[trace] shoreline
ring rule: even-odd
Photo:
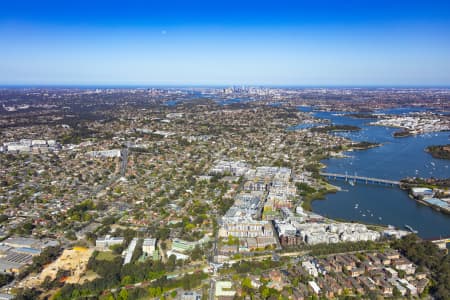
[[[328,189],[321,192],[323,193],[309,195],[305,199],[307,203],[303,205],[304,209],[316,213],[313,208],[314,201],[320,201],[327,200],[327,195],[336,193],[339,191],[343,191],[341,187],[333,185],[323,177],[320,178],[328,185],[335,187],[332,189]],[[347,149],[343,149],[337,152],[332,155],[328,155],[320,160],[320,171],[328,167],[324,162],[324,160],[335,158],[342,158],[349,157],[349,154],[344,152],[361,151],[383,146],[383,143],[374,143],[373,145],[369,145],[365,147],[356,147],[349,145]],[[336,218],[336,219],[325,216],[328,219],[344,222],[352,222],[375,226],[386,227],[390,225],[384,222],[387,220],[383,220],[384,224],[369,224],[363,220],[357,220],[349,218]],[[437,132],[416,133],[414,134],[410,133],[410,135],[404,137],[428,134],[444,132],[442,130]],[[370,124],[367,126],[376,126],[388,128],[396,128],[389,126],[374,124]],[[349,139],[355,146],[360,142],[350,139]],[[435,209],[428,204],[435,212],[440,210]],[[330,131],[329,134],[333,134]],[[440,212],[444,212],[441,209]],[[322,118],[317,118],[320,120]]]
[[[447,210],[443,208],[436,205],[434,205],[421,199],[412,198],[412,199],[421,204],[429,207],[436,211],[440,212],[450,216],[450,210]]]
[[[358,151],[371,149],[383,146],[383,144],[381,143],[363,142],[359,142],[357,143],[352,145],[350,149],[347,151]]]
[[[426,184],[426,183],[417,182],[416,184],[413,183],[403,182],[400,186],[401,189],[407,192],[408,192],[408,197],[416,202],[429,207],[436,211],[449,215],[450,215],[450,209],[447,209],[436,204],[431,203],[427,201],[426,200],[434,198],[435,197],[433,197],[424,199],[421,197],[414,196],[411,192],[411,188],[414,187],[423,187],[428,188],[432,190],[441,188],[445,188],[448,186],[442,186],[434,185],[431,183]],[[436,199],[443,201],[443,200],[439,198],[435,198]]]
[[[433,145],[426,147],[424,151],[432,156],[433,158],[446,160],[450,160],[450,150],[445,149],[447,148],[450,149],[450,144],[446,144],[448,145]]]

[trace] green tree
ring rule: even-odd
[[[261,297],[262,295],[263,299],[267,299],[270,295],[270,291],[268,287],[264,286],[261,289]]]
[[[132,283],[133,281],[132,277],[129,275],[127,275],[123,277],[121,281],[121,284],[124,285],[128,285]]]
[[[393,292],[394,299],[395,297],[396,299],[401,297],[402,296],[398,288],[396,287],[394,287]]]
[[[247,289],[252,289],[251,279],[248,277],[247,277],[243,279],[241,283],[242,288],[246,289],[249,290]]]
[[[192,260],[198,260],[202,258],[203,254],[203,252],[199,245],[196,245],[194,249],[192,250],[191,255]]]
[[[117,299],[118,300],[128,300],[128,290],[126,288],[122,288],[119,293]]]

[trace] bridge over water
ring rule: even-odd
[[[345,174],[333,173],[321,172],[320,175],[332,180],[339,180],[352,181],[356,183],[375,184],[387,185],[392,186],[398,186],[400,185],[400,181],[396,181],[392,180],[376,178],[361,176]]]

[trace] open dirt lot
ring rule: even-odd
[[[22,281],[20,285],[24,287],[35,287],[39,285],[44,281],[47,276],[51,278],[52,280],[55,279],[56,275],[59,270],[65,270],[70,271],[70,276],[68,276],[65,282],[70,283],[78,283],[81,277],[85,275],[87,263],[89,259],[93,252],[93,249],[89,249],[81,247],[75,247],[72,249],[68,249],[64,250],[60,257],[55,261],[51,264],[47,265],[41,273],[37,275],[31,275],[26,278]]]

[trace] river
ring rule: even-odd
[[[424,151],[428,145],[449,144],[449,132],[434,133],[402,138],[393,138],[392,133],[399,129],[367,125],[373,120],[352,118],[340,112],[312,112],[316,117],[330,120],[335,124],[354,125],[363,129],[358,132],[345,132],[335,133],[356,141],[367,141],[381,143],[380,147],[364,150],[346,152],[347,158],[333,158],[322,161],[326,166],[325,172],[345,173],[378,178],[397,180],[410,176],[445,178],[450,177],[450,161],[446,160],[436,159]],[[409,198],[406,192],[397,188],[374,185],[358,184],[352,186],[344,181],[332,181],[333,184],[341,187],[343,191],[327,195],[325,200],[314,201],[312,205],[313,211],[328,217],[377,224],[393,225],[403,229],[405,224],[412,226],[422,238],[436,238],[450,236],[450,216],[436,211]],[[419,109],[400,108],[391,110],[379,111],[381,113],[406,113]],[[301,111],[311,111],[310,107],[301,107]]]

